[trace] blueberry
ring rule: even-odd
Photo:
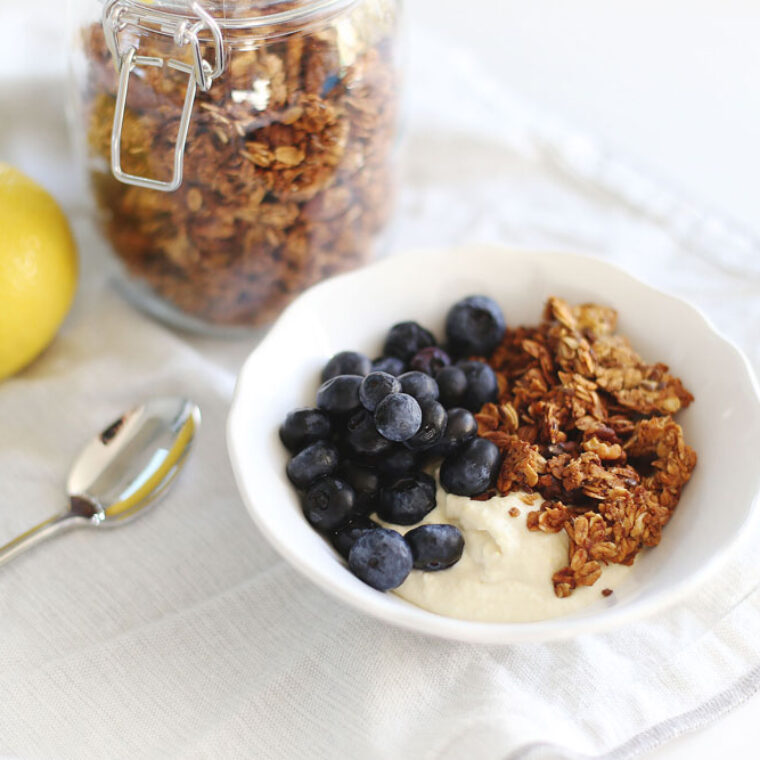
[[[421,401],[427,397],[437,401],[439,394],[439,390],[436,382],[431,376],[419,371],[409,371],[399,376],[399,380],[401,384],[403,392],[413,396],[417,401]]]
[[[324,98],[337,86],[341,83],[341,77],[337,74],[331,74],[326,77],[322,85],[320,93],[320,97]]]
[[[383,351],[384,355],[397,357],[406,363],[423,348],[436,345],[435,336],[415,322],[409,321],[396,324],[392,327],[387,336]]]
[[[350,452],[361,456],[372,457],[379,455],[389,450],[393,444],[379,433],[376,428],[373,415],[364,409],[359,409],[352,413],[346,424],[346,431],[344,437],[345,444]]]
[[[302,504],[304,513],[308,521],[315,529],[325,532],[337,530],[348,522],[353,512],[355,496],[353,489],[345,482],[336,478],[328,476],[319,479],[310,487],[304,496]]]
[[[409,449],[404,446],[398,446],[378,460],[378,468],[382,474],[392,478],[398,477],[419,469],[419,457],[418,453]]]
[[[406,369],[405,363],[400,359],[394,356],[387,356],[376,359],[372,364],[372,371],[381,371],[396,376],[402,374]]]
[[[467,378],[463,369],[457,366],[447,366],[440,369],[434,376],[439,388],[439,399],[446,409],[458,406],[461,402],[467,388]]]
[[[500,462],[500,455],[498,447],[492,442],[484,438],[476,437],[467,442],[458,450],[448,456],[442,463],[439,476],[442,487],[449,493],[466,496],[472,496],[482,493],[488,489],[496,476]]]
[[[359,395],[361,403],[367,410],[372,411],[376,409],[377,405],[383,398],[391,393],[398,393],[402,390],[400,381],[394,376],[388,373],[373,371],[364,378],[360,386]]]
[[[436,506],[436,488],[434,479],[425,473],[418,472],[397,479],[381,489],[377,513],[385,521],[402,525],[411,525],[418,522]]]
[[[378,528],[362,534],[354,543],[350,550],[348,559],[350,571],[361,580],[376,589],[383,591],[395,588],[402,584],[411,571],[413,563],[411,549],[398,532],[382,528]]]
[[[422,413],[418,402],[411,396],[405,393],[394,393],[385,397],[378,405],[375,411],[375,422],[378,432],[386,438],[393,441],[401,442],[409,439],[419,430],[422,419]]]
[[[416,434],[404,444],[410,448],[416,450],[424,450],[429,448],[439,441],[443,435],[447,422],[447,413],[443,406],[438,402],[432,399],[424,399],[420,404],[422,415],[422,420],[420,428]]]
[[[338,471],[340,478],[346,482],[354,489],[355,497],[354,512],[363,515],[368,514],[376,510],[381,484],[381,477],[379,471],[348,460],[344,460],[340,465]]]
[[[463,443],[477,435],[478,429],[478,424],[476,418],[470,411],[463,408],[452,408],[448,413],[447,425],[444,434],[444,440],[450,440],[457,443]]]
[[[478,412],[486,402],[497,402],[499,392],[497,379],[495,374],[489,366],[482,361],[460,361],[457,366],[463,370],[467,379],[467,388],[461,400],[461,405],[473,412]]]
[[[452,306],[447,315],[445,329],[449,346],[452,352],[460,357],[473,355],[488,356],[500,342],[506,329],[506,323],[500,307],[492,298],[476,295],[462,299]]]
[[[412,552],[414,568],[427,571],[433,571],[445,569],[452,566],[461,558],[464,547],[464,539],[460,530],[455,526],[447,524],[425,524],[406,533],[405,538]]]
[[[352,517],[350,521],[331,536],[331,542],[337,551],[347,560],[351,548],[358,538],[365,533],[369,531],[380,527],[377,523],[367,517],[360,515]]]
[[[330,359],[322,370],[321,379],[324,382],[339,375],[353,375],[366,376],[371,370],[372,363],[369,358],[360,353],[352,351],[342,351],[337,353]]]
[[[332,414],[344,414],[360,407],[359,390],[363,377],[356,375],[339,375],[328,380],[321,385],[317,393],[317,407]]]
[[[475,437],[478,431],[478,425],[474,415],[468,410],[456,407],[448,410],[446,427],[441,438],[429,452],[435,455],[445,457],[452,453],[469,440]]]
[[[420,350],[414,356],[410,361],[410,366],[411,370],[420,371],[431,376],[435,376],[436,372],[440,369],[451,364],[451,360],[447,353],[440,348],[435,346],[430,346]]]
[[[305,489],[319,478],[333,473],[338,466],[339,456],[337,448],[331,443],[324,441],[318,441],[309,445],[290,459],[286,468],[286,473],[291,482],[299,489]]]
[[[279,430],[280,439],[283,443],[292,453],[295,453],[314,441],[328,439],[332,432],[332,427],[329,417],[321,410],[310,408],[301,408],[289,412]]]

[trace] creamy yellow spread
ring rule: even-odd
[[[442,571],[428,572],[414,570],[395,593],[417,606],[447,616],[468,620],[498,622],[530,622],[566,615],[603,600],[601,591],[606,588],[616,589],[630,571],[630,567],[611,565],[604,568],[600,579],[592,587],[578,587],[568,598],[558,598],[553,591],[552,575],[567,564],[569,540],[565,532],[549,533],[529,531],[526,526],[526,512],[536,508],[525,503],[524,494],[514,493],[484,501],[448,494],[439,486],[437,494],[437,506],[420,523],[449,523],[461,528],[465,541],[464,554],[455,566]],[[398,530],[399,526],[387,526]]]

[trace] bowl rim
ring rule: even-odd
[[[242,404],[243,390],[260,351],[277,341],[281,329],[313,294],[344,287],[346,283],[428,257],[457,256],[464,250],[555,259],[573,259],[581,266],[591,265],[625,277],[638,286],[682,309],[690,310],[709,331],[732,351],[743,367],[756,404],[760,407],[760,385],[747,356],[731,339],[724,335],[701,309],[682,298],[648,283],[617,264],[593,255],[563,250],[551,250],[491,243],[473,243],[442,248],[416,248],[400,252],[353,271],[334,276],[307,289],[286,308],[263,339],[250,353],[239,371],[226,423],[227,450],[238,490],[252,520],[270,545],[294,568],[333,597],[378,619],[405,629],[449,640],[490,644],[511,644],[560,640],[582,635],[603,633],[644,618],[648,618],[692,594],[695,589],[716,573],[733,552],[741,538],[760,521],[760,469],[757,473],[753,496],[746,517],[733,536],[691,575],[673,583],[645,600],[607,610],[604,615],[585,617],[559,617],[524,623],[483,622],[456,619],[425,610],[406,601],[391,613],[385,608],[380,608],[374,589],[337,586],[331,579],[288,545],[260,514],[254,497],[244,488],[243,471],[246,465],[236,444],[238,426],[243,424],[236,413]]]

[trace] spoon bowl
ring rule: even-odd
[[[0,566],[46,538],[76,527],[110,527],[123,524],[141,514],[164,495],[184,464],[201,420],[200,409],[192,402],[182,397],[158,397],[149,400],[121,416],[89,442],[80,453],[71,469],[67,483],[69,507],[27,531],[0,548]]]
[[[120,524],[135,517],[161,497],[181,469],[200,421],[200,412],[197,406],[187,399],[175,397],[154,398],[124,414],[89,442],[81,452],[71,470],[67,483],[67,489],[70,499],[87,501],[94,506],[98,514],[97,525],[110,526]]]

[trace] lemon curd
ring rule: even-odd
[[[425,516],[422,523],[450,523],[460,528],[465,540],[463,557],[451,568],[434,572],[413,571],[395,593],[415,605],[446,616],[468,620],[495,622],[531,622],[567,615],[602,600],[602,589],[616,589],[631,571],[631,567],[615,564],[604,567],[601,578],[592,586],[576,588],[568,598],[558,598],[553,591],[552,574],[567,564],[569,539],[564,531],[557,533],[531,532],[526,527],[526,513],[536,507],[526,505],[522,493],[516,492],[482,501],[447,493],[439,486],[436,508]]]

